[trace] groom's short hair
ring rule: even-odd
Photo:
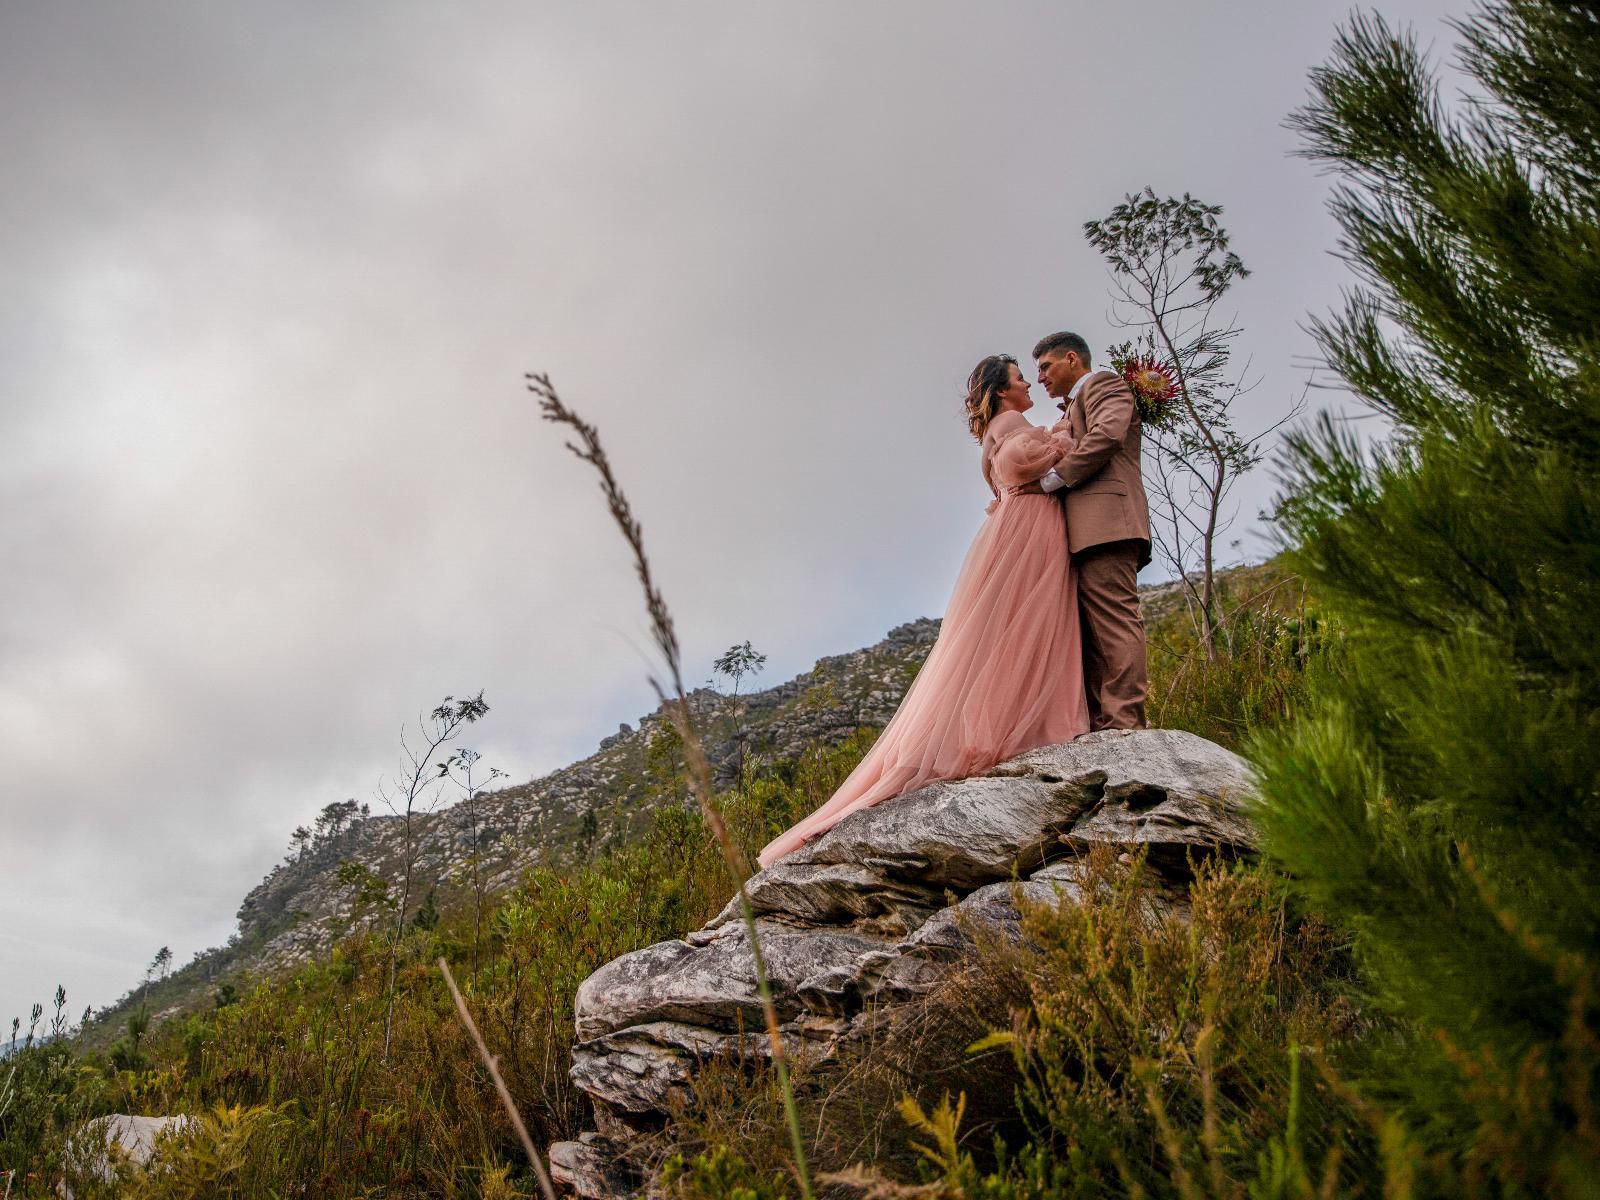
[[[1085,369],[1091,365],[1090,349],[1086,341],[1075,333],[1063,331],[1051,334],[1041,339],[1033,348],[1032,357],[1037,360],[1047,353],[1058,351],[1071,351],[1076,353]]]

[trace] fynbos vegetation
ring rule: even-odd
[[[1309,901],[1350,931],[1374,1006],[1399,1020],[1402,1032],[1373,1066],[1366,1087],[1395,1097],[1394,1169],[1449,1194],[1592,1195],[1600,1147],[1595,1107],[1600,1085],[1600,832],[1594,784],[1599,777],[1600,383],[1594,348],[1600,321],[1600,88],[1600,23],[1592,6],[1511,0],[1464,22],[1461,62],[1482,87],[1482,99],[1457,117],[1447,114],[1433,70],[1413,40],[1372,17],[1352,21],[1295,124],[1308,138],[1308,154],[1338,173],[1334,209],[1362,286],[1318,331],[1330,363],[1398,432],[1388,449],[1367,454],[1331,423],[1296,440],[1283,520],[1295,563],[1347,632],[1341,661],[1302,720],[1260,743],[1269,840]]]
[[[99,1113],[195,1113],[203,1121],[166,1153],[185,1156],[196,1146],[228,1146],[236,1195],[509,1197],[529,1194],[535,1180],[433,961],[446,957],[537,1147],[574,1136],[594,1120],[569,1077],[574,995],[581,980],[612,958],[704,924],[724,906],[736,882],[675,767],[640,763],[641,807],[651,814],[642,833],[583,858],[528,870],[509,889],[487,896],[480,924],[472,890],[447,893],[436,924],[407,920],[396,943],[391,906],[329,952],[284,973],[219,981],[202,992],[203,1003],[158,1021],[141,1010],[136,1063],[74,1036],[63,996],[54,1025],[42,1014],[31,1044],[8,1060],[0,1077],[0,1162],[17,1172],[12,1195],[38,1195],[70,1175],[78,1196],[105,1194],[73,1171],[69,1135]],[[904,1127],[893,1110],[906,1086],[904,1063],[943,1060],[927,1077],[958,1091],[969,1074],[962,1048],[1007,1018],[1003,1006],[989,1002],[943,1039],[856,1064],[843,1081],[799,1079],[797,1102],[808,1149],[825,1170],[896,1156],[911,1171]],[[652,1161],[686,1189],[705,1179],[714,1141],[732,1179],[751,1169],[726,1164],[768,1161],[786,1181],[793,1150],[771,1072],[729,1064],[701,1084],[717,1102],[682,1114],[682,1125],[664,1131]],[[873,729],[837,740],[831,735],[797,754],[752,753],[740,783],[716,795],[732,843],[748,859],[777,831],[826,800],[872,743]],[[1171,662],[1154,664],[1167,722],[1234,744],[1260,713],[1292,712],[1306,675],[1293,641],[1274,636],[1243,660],[1213,674],[1190,671],[1174,690]],[[887,696],[873,705],[890,708],[913,674],[916,642],[906,641],[908,660],[841,658]],[[860,684],[833,667],[807,684],[819,695],[787,697],[777,709],[805,722]],[[1298,611],[1299,591],[1281,587],[1260,598],[1250,626],[1275,629]],[[991,1080],[990,1096],[1009,1106],[1008,1056],[993,1050],[971,1066]],[[1155,628],[1165,637],[1193,636],[1186,616],[1157,597]],[[769,693],[752,695],[751,745],[769,737]],[[117,1196],[179,1195],[130,1172]],[[996,1118],[968,1129],[1022,1134],[1021,1115]],[[391,947],[396,959],[388,1060],[383,1053]],[[1259,571],[1231,579],[1242,599],[1266,588]],[[394,880],[374,878],[373,886],[387,894]]]

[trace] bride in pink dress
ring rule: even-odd
[[[966,404],[969,426],[981,445],[980,469],[995,498],[961,569],[936,642],[898,710],[866,757],[826,803],[768,844],[758,856],[763,868],[827,831],[843,817],[936,781],[969,777],[1037,746],[1069,740],[1089,730],[1074,579],[1070,563],[1063,505],[1057,497],[1030,488],[1072,447],[1070,436],[1034,426],[1021,415],[1033,405],[1026,380],[1010,355],[985,358],[969,376]]]

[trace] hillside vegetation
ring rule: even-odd
[[[510,887],[494,897],[479,937],[469,894],[442,890],[408,922],[400,949],[395,1020],[388,1056],[383,1053],[387,941],[381,930],[356,928],[300,964],[221,971],[211,955],[124,1003],[108,1046],[80,1033],[31,1047],[16,1057],[0,1122],[0,1162],[17,1170],[21,1195],[42,1194],[70,1172],[69,1133],[99,1112],[203,1113],[207,1152],[184,1160],[236,1164],[192,1193],[160,1191],[177,1183],[118,1184],[151,1194],[348,1197],[521,1195],[531,1185],[512,1131],[432,964],[441,955],[450,960],[537,1143],[573,1136],[593,1120],[569,1078],[573,994],[583,978],[613,957],[701,925],[723,907],[735,884],[687,798],[681,765],[666,727],[653,718],[555,779],[611,771],[602,826],[583,839],[580,816],[560,854],[542,846]],[[876,730],[846,718],[890,713],[928,648],[935,623],[908,625],[875,648],[823,662],[799,681],[746,698],[745,737],[714,740],[726,762],[736,741],[750,747],[742,773],[721,796],[736,840],[752,855],[771,835],[826,799],[871,744]],[[1235,746],[1252,729],[1293,712],[1318,661],[1315,612],[1295,579],[1269,565],[1229,575],[1235,653],[1208,661],[1172,588],[1151,596],[1155,719]],[[767,1081],[732,1071],[711,1077],[737,1094],[736,1110],[758,1127]],[[830,1132],[841,1148],[884,1136],[881,1105],[858,1115],[863,1129]],[[281,868],[263,887],[336,875],[338,865],[310,860]],[[328,858],[375,843],[348,834],[314,853]],[[691,1149],[709,1136],[699,1115],[686,1114],[681,1139]],[[797,713],[811,728],[809,744],[786,743]],[[538,794],[543,781],[496,795]],[[94,1183],[79,1182],[77,1195],[94,1195]],[[697,694],[715,718],[714,696]],[[231,948],[244,961],[250,941]]]
[[[524,871],[539,865],[564,870],[640,839],[659,808],[688,802],[680,742],[658,709],[603,740],[594,754],[537,780],[479,791],[472,806],[458,801],[414,818],[413,851],[417,899],[433,895],[437,910],[452,913],[473,900],[479,883],[485,896],[499,896],[518,885]],[[381,810],[364,812],[348,802],[329,805],[304,840],[242,900],[236,937],[169,974],[143,981],[81,1032],[88,1045],[105,1050],[120,1035],[130,1014],[141,1009],[163,1018],[211,1007],[215,991],[247,988],[251,982],[326,955],[346,937],[382,922],[390,885],[401,873],[405,855],[403,820]],[[702,687],[690,697],[717,775],[724,784],[734,782],[744,756],[769,762],[789,760],[886,723],[937,635],[938,621],[923,619],[897,627],[872,647],[819,660],[812,670],[780,685],[735,697]]]

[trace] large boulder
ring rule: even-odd
[[[123,1114],[111,1114],[88,1121],[73,1138],[68,1157],[69,1172],[80,1180],[108,1184],[115,1181],[118,1163],[142,1167],[149,1162],[161,1137],[168,1134],[181,1135],[194,1126],[194,1118],[187,1116],[147,1116]],[[64,1200],[73,1200],[74,1193],[69,1185],[63,1183],[59,1191]]]
[[[857,813],[748,881],[746,892],[754,913],[786,1053],[803,1060],[826,1059],[897,1006],[930,992],[969,956],[977,928],[1016,937],[1019,897],[1048,901],[1082,894],[1082,851],[1098,843],[1140,847],[1175,891],[1182,890],[1193,855],[1250,853],[1256,844],[1246,813],[1251,793],[1248,765],[1234,754],[1187,732],[1106,731],[1029,752],[975,778],[937,783]],[[734,1048],[757,1056],[769,1052],[747,929],[736,898],[702,930],[616,958],[585,981],[577,995],[573,1079],[594,1101],[601,1133],[552,1148],[559,1174],[583,1197],[627,1195],[630,1185],[614,1151],[631,1133],[660,1125],[674,1096],[688,1096],[698,1063]]]

